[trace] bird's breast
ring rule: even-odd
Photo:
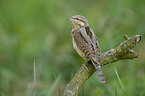
[[[82,58],[86,60],[86,56],[84,54],[78,47],[73,37],[72,36],[73,46],[74,48],[81,57],[84,57]]]

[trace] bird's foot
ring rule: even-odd
[[[84,66],[87,70],[89,73],[89,70],[86,65],[85,63],[81,65]]]

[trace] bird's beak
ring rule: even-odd
[[[66,20],[73,21],[71,20],[73,19],[69,18]]]
[[[77,23],[73,20],[75,19],[70,18],[66,19],[68,20],[72,23]]]

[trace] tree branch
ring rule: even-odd
[[[118,60],[127,59],[132,59],[137,58],[139,54],[138,55],[135,51],[131,50],[129,49],[131,49],[141,40],[141,36],[140,35],[136,35],[132,37],[128,37],[127,35],[124,35],[125,41],[118,46],[117,48],[113,49],[110,50],[101,54],[102,55],[101,57],[102,63],[101,61],[101,66],[103,66],[110,63],[115,62]],[[88,63],[86,65],[89,70],[88,72],[82,65],[71,81],[66,87],[65,91],[64,92],[64,96],[76,96],[79,92],[82,86],[83,86],[87,79],[89,79],[91,76],[96,70],[90,61],[88,61]]]

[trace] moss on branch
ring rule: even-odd
[[[129,49],[131,49],[141,40],[141,36],[140,35],[136,35],[132,37],[128,37],[127,35],[124,35],[125,41],[118,46],[117,48],[113,49],[110,50],[101,54],[102,55],[101,57],[102,63],[101,61],[101,66],[103,66],[107,64],[109,64],[116,61],[124,59],[133,59],[138,57],[138,55],[135,51],[131,50]],[[87,79],[89,79],[94,72],[96,71],[94,67],[90,61],[86,64],[86,65],[89,70],[89,73],[82,65],[71,81],[66,87],[65,91],[64,92],[64,96],[76,96],[79,92],[82,86],[83,86]]]

